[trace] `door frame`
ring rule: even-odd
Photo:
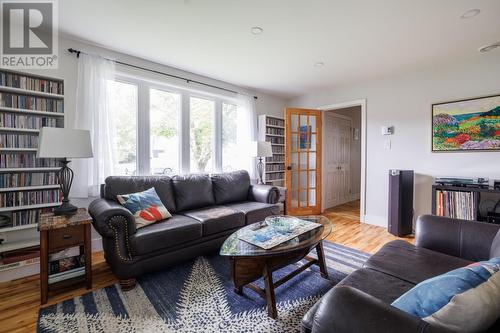
[[[361,127],[360,131],[361,139],[361,177],[360,182],[361,186],[360,193],[360,221],[366,224],[366,206],[367,170],[366,166],[367,162],[367,99],[359,99],[358,100],[354,100],[315,107],[317,109],[323,111],[329,111],[352,107],[359,106],[361,107]],[[324,212],[326,194],[324,185],[321,190],[322,194],[322,212]],[[325,138],[325,131],[322,132],[322,147],[324,152]],[[326,180],[325,170],[323,167],[322,174],[323,172],[322,178]],[[322,118],[326,115],[322,112]]]
[[[339,119],[341,119],[349,121],[350,127],[351,129],[352,127],[352,118],[342,115],[333,113],[327,114],[326,112],[329,111],[334,111],[332,110],[326,110],[325,109],[325,113],[322,113],[322,118],[326,118],[328,116]],[[326,195],[327,187],[323,185],[322,190],[323,188],[322,195],[323,201],[322,203],[323,211],[328,208],[327,207],[326,200],[327,196]],[[324,166],[322,172],[323,176],[323,180],[327,180],[327,172],[325,167]],[[323,135],[323,141],[322,145],[326,144],[326,139]],[[323,150],[322,151],[324,156],[326,151],[325,146],[323,146]],[[323,127],[324,127],[326,123],[326,119],[323,119]],[[350,130],[350,136],[351,134],[350,141],[350,145],[352,140],[352,133]],[[351,181],[349,178],[349,189],[351,186]],[[352,154],[351,148],[350,150],[350,154]],[[326,130],[324,130],[323,133],[326,133]],[[349,164],[350,166],[350,162],[349,160]],[[351,172],[350,169],[349,172]]]

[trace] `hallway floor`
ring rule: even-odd
[[[327,216],[331,220],[334,225],[332,233],[328,236],[327,240],[370,253],[374,253],[380,249],[387,242],[397,239],[402,239],[413,243],[413,237],[397,237],[389,233],[386,228],[381,227],[360,222],[360,201],[356,200],[326,210],[323,215]]]

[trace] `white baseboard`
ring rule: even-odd
[[[97,238],[92,239],[92,245],[91,243],[92,248],[92,252],[98,252],[103,251],[102,243],[102,239],[101,237],[97,237]]]
[[[387,228],[388,224],[387,218],[379,216],[371,215],[365,215],[364,217],[364,221],[362,222],[369,224],[382,227]]]

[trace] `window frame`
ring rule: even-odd
[[[140,158],[139,153],[139,141],[140,143],[139,134],[139,121],[140,123],[139,116],[140,94],[140,87],[138,83],[125,76],[116,76],[114,80],[116,82],[117,82],[125,84],[134,85],[137,89],[137,96],[136,113],[137,111],[136,118],[136,134],[135,138],[136,142],[136,175],[139,174],[139,162]]]
[[[148,120],[147,129],[144,130],[147,131],[147,138],[144,138],[147,142],[144,147],[148,149],[143,153],[147,154],[146,160],[144,168],[144,173],[141,173],[141,175],[151,175],[151,167],[150,163],[151,157],[151,144],[150,140],[151,136],[150,117],[150,90],[153,89],[168,93],[174,94],[178,94],[180,97],[180,106],[177,124],[178,128],[178,137],[179,141],[178,154],[178,158],[179,164],[176,168],[182,173],[182,142],[181,144],[183,134],[182,119],[184,105],[183,100],[183,94],[175,89],[170,89],[170,87],[166,87],[153,82],[147,86],[147,108],[142,112],[147,113]]]
[[[214,102],[213,124],[212,143],[213,141],[212,164],[212,172],[222,172],[223,157],[222,140],[222,108],[223,104],[238,105],[236,98],[227,96],[218,95],[208,92],[173,86],[172,84],[161,82],[144,77],[130,74],[120,71],[115,77],[115,81],[136,85],[138,95],[136,137],[137,175],[151,175],[150,160],[150,143],[150,89],[154,89],[166,92],[180,95],[180,112],[178,122],[178,130],[179,142],[178,153],[179,167],[178,165],[179,174],[186,174],[191,173],[190,162],[190,97],[209,100]]]

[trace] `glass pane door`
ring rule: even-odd
[[[287,189],[287,212],[290,214],[300,215],[305,214],[319,214],[321,210],[321,114],[320,110],[296,109],[287,109],[286,128],[286,145],[287,149],[286,160],[287,169],[286,173]]]

